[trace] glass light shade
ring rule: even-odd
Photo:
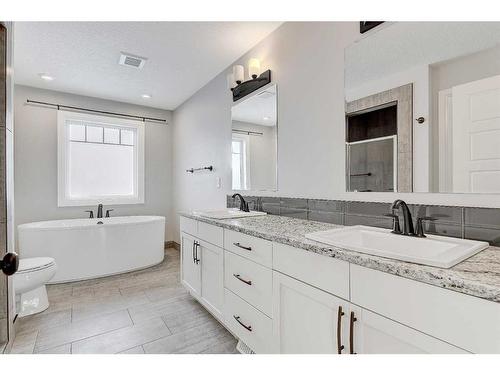
[[[230,89],[234,88],[236,85],[235,79],[234,78],[234,74],[232,73],[228,73],[226,79],[227,77],[227,88]]]
[[[244,81],[244,67],[241,65],[237,65],[233,66],[233,73],[234,79],[238,84]]]
[[[248,67],[249,77],[255,79],[260,73],[260,68],[261,70],[260,64],[260,60],[256,58],[251,58],[248,63]]]

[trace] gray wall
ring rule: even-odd
[[[166,232],[166,240],[172,240],[172,226],[168,219],[171,212],[171,137],[171,112],[123,103],[16,85],[15,90],[15,110],[14,114],[15,134],[15,194],[16,198],[15,213],[16,226],[23,223],[46,220],[87,217],[83,210],[94,209],[96,207],[57,207],[57,110],[30,105],[24,103],[29,99],[110,111],[164,118],[168,119],[169,125],[147,122],[145,130],[145,203],[134,205],[118,205],[106,207],[115,209],[113,214],[118,216],[129,215],[159,215],[167,217]]]
[[[263,69],[270,68],[278,90],[278,189],[281,196],[298,196],[316,198],[333,198],[337,192],[345,192],[344,163],[344,147],[332,147],[335,140],[344,140],[344,47],[359,37],[359,22],[337,22],[333,23],[317,22],[307,23],[291,22],[284,24],[235,63],[247,64],[249,58],[256,57],[262,60]],[[173,143],[173,174],[175,211],[226,207],[226,194],[231,192],[230,146],[231,134],[231,95],[226,86],[226,74],[230,67],[220,74],[174,111]],[[184,169],[212,164],[216,167],[214,173],[187,174]],[[174,214],[175,238],[178,239],[178,218]],[[221,177],[222,187],[217,189],[216,178]]]

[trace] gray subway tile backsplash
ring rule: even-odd
[[[301,209],[303,210],[307,210],[308,208],[308,199],[296,198],[281,198],[280,201],[280,207]]]
[[[378,216],[382,217],[386,214],[390,213],[390,204],[386,203],[370,202],[354,202],[346,202],[346,211],[345,209],[346,214],[363,215],[374,216]]]
[[[251,209],[266,212],[270,214],[343,225],[366,225],[387,228],[392,228],[392,219],[384,216],[390,212],[390,203],[345,201],[335,200],[279,197],[267,197],[245,196]],[[462,238],[466,238],[487,241],[494,246],[500,246],[500,209],[474,208],[431,205],[409,205],[414,221],[417,217],[430,216],[436,220],[424,223],[426,233]],[[228,195],[227,202],[227,207],[239,207],[239,202]]]
[[[309,210],[308,215],[308,220],[316,221],[334,224],[343,225],[344,225],[344,214],[341,212],[337,212],[317,211],[313,211]]]
[[[500,209],[486,208],[465,208],[465,226],[483,227],[492,228],[500,228]]]
[[[331,212],[345,212],[345,202],[336,200],[328,200],[312,199],[308,199],[308,208],[310,211]]]
[[[436,220],[433,222],[439,222],[454,223],[460,225],[462,224],[463,209],[462,207],[440,206],[436,206],[414,205],[413,208],[412,214],[414,218],[421,217],[431,217]]]

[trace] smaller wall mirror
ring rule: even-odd
[[[254,191],[265,190],[277,190],[277,90],[276,85],[268,85],[234,104],[232,108],[232,141],[231,148],[232,170],[232,190],[250,190]]]

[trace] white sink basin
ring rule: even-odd
[[[425,238],[412,237],[401,235],[391,234],[391,230],[365,226],[352,226],[342,228],[305,234],[305,237],[319,242],[353,251],[420,264],[444,268],[450,268],[471,256],[483,250],[489,246],[487,242],[459,239],[441,236],[429,235]]]
[[[195,212],[193,213],[203,217],[215,219],[227,219],[242,218],[246,217],[263,216],[268,214],[264,212],[255,211],[245,212],[238,209],[223,209],[225,210],[201,211]]]

